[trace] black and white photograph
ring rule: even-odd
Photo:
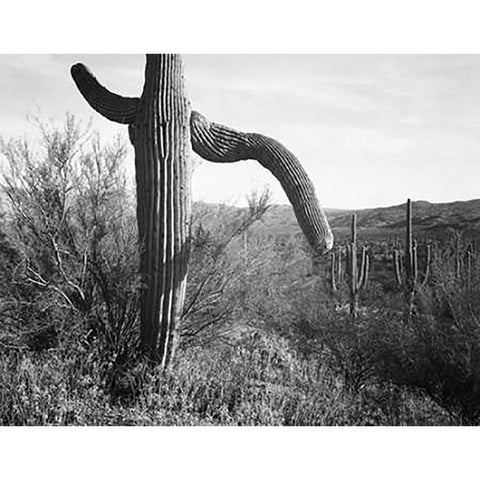
[[[1,55],[0,59],[2,147],[2,262],[1,341],[2,425],[477,425],[480,413],[480,262],[480,200],[478,194],[480,143],[480,55],[45,55]]]
[[[86,44],[85,49],[17,49],[14,43],[0,52],[0,433],[5,439],[22,431],[29,444],[39,432],[65,432],[69,439],[110,443],[116,432],[122,445],[111,458],[118,468],[128,435],[149,462],[166,462],[169,454],[153,453],[157,439],[175,449],[187,436],[208,454],[193,449],[202,463],[215,454],[221,433],[238,443],[222,445],[239,464],[257,455],[279,467],[295,448],[314,461],[317,438],[332,446],[347,445],[339,458],[353,464],[366,456],[369,434],[387,449],[389,439],[416,431],[418,444],[429,427],[449,427],[448,432],[474,432],[480,420],[480,48],[453,49],[383,47],[379,36],[372,42],[378,48],[291,47],[270,48],[271,43],[230,49],[220,44],[228,26],[221,24],[216,32],[204,27],[218,48],[194,48],[198,32],[178,46],[157,41],[126,49]],[[276,435],[281,447],[261,456],[260,445]],[[67,27],[62,22],[52,35],[62,36]],[[316,32],[310,28],[304,35],[312,40]],[[306,476],[306,468],[288,474]]]

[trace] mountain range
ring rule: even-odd
[[[465,201],[458,201],[447,203],[431,203],[427,201],[418,201],[412,202],[412,218],[414,233],[417,237],[447,237],[456,232],[460,232],[466,236],[480,238],[480,199]],[[406,204],[385,207],[354,210],[324,209],[334,234],[338,237],[349,236],[352,214],[356,212],[358,233],[368,238],[390,237],[403,235],[406,223]],[[294,235],[300,232],[292,207],[288,205],[271,205],[262,220],[261,224],[255,226],[254,229],[267,230],[272,234],[285,235]]]

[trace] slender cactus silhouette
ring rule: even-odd
[[[336,294],[339,292],[340,286],[343,280],[342,259],[343,255],[343,251],[342,246],[331,252],[330,277],[330,287],[333,293]]]
[[[369,258],[366,252],[366,246],[363,247],[361,257],[360,268],[358,271],[357,246],[357,222],[356,213],[352,214],[351,229],[351,239],[350,243],[347,247],[347,272],[349,292],[349,297],[350,307],[349,309],[351,317],[356,318],[358,314],[358,300],[360,291],[364,289],[368,281],[369,263]]]
[[[431,245],[427,245],[426,252],[425,268],[422,281],[419,278],[418,255],[417,241],[413,239],[412,214],[412,202],[408,198],[406,206],[406,241],[404,258],[402,263],[400,250],[394,250],[394,262],[395,276],[398,286],[404,291],[409,317],[413,314],[416,294],[425,287],[429,279],[431,260]]]
[[[140,98],[124,97],[111,92],[101,85],[83,64],[76,64],[71,69],[72,76],[79,90],[92,108],[109,120],[129,126],[129,135],[135,151],[137,194],[137,218],[141,248],[140,257],[140,271],[145,286],[142,296],[140,319],[142,345],[150,356],[165,366],[170,364],[178,342],[178,324],[184,300],[188,265],[191,204],[190,182],[191,178],[190,147],[206,160],[224,163],[250,159],[256,160],[279,180],[291,203],[300,226],[313,250],[315,256],[322,255],[333,246],[333,235],[315,194],[314,187],[297,158],[276,140],[256,133],[243,133],[211,122],[198,112],[191,111],[185,90],[183,61],[179,55],[151,54],[146,57],[144,90]]]

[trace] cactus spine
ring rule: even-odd
[[[272,172],[280,182],[292,204],[298,221],[316,256],[332,248],[333,237],[326,218],[317,199],[313,185],[297,158],[277,141],[256,133],[243,133],[211,122],[197,112],[191,112],[184,85],[183,62],[179,55],[154,54],[146,57],[144,90],[140,98],[124,97],[111,92],[101,85],[83,64],[77,64],[72,67],[71,74],[80,92],[93,109],[108,119],[129,126],[129,135],[135,151],[137,194],[137,219],[140,241],[140,272],[145,286],[142,296],[140,317],[142,345],[151,358],[166,366],[171,362],[178,340],[178,325],[184,301],[190,242],[189,230],[191,207],[190,181],[191,177],[190,147],[206,160],[225,163],[253,159]]]
[[[427,244],[426,251],[426,257],[425,268],[422,281],[419,280],[418,253],[417,242],[413,239],[412,216],[412,204],[409,198],[406,205],[406,241],[404,259],[402,263],[400,251],[394,250],[394,261],[395,275],[398,286],[403,289],[405,294],[409,315],[413,314],[415,295],[424,288],[428,281],[430,272],[431,258],[431,246]]]
[[[350,243],[347,247],[347,274],[349,291],[350,307],[350,313],[353,318],[356,318],[358,314],[358,302],[359,294],[365,287],[368,281],[369,263],[369,258],[366,252],[366,247],[363,245],[361,257],[360,268],[358,270],[357,247],[357,218],[355,212],[352,216],[351,229],[351,239]]]

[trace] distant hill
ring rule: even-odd
[[[414,231],[418,236],[442,237],[451,235],[455,230],[470,236],[480,237],[480,198],[468,201],[460,201],[448,203],[432,203],[425,201],[418,201],[412,202],[413,215],[412,219]],[[364,229],[371,235],[388,235],[397,234],[404,231],[406,223],[406,204],[380,208],[356,210],[357,218],[357,225],[359,229]],[[336,211],[329,216],[332,229],[340,231],[349,229],[353,211]]]
[[[412,202],[413,214],[413,224],[415,235],[423,237],[447,237],[457,230],[469,236],[480,238],[480,199],[466,201],[459,201],[448,203],[432,203],[425,201],[418,201]],[[368,237],[388,237],[402,235],[405,228],[405,216],[406,208],[405,204],[387,207],[353,210],[325,209],[328,218],[335,236],[345,237],[349,233],[352,212],[357,213],[357,223],[359,234]],[[264,230],[274,235],[293,235],[300,234],[300,229],[298,225],[291,206],[287,205],[272,205],[265,215],[262,223],[255,226],[255,230]],[[216,205],[202,203],[194,205],[194,211],[205,210],[219,214],[228,212],[232,213],[240,209],[233,207],[220,207]]]

